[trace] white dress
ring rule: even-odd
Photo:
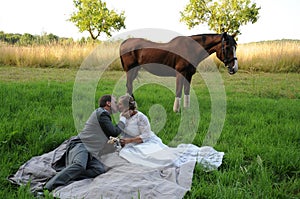
[[[213,170],[217,168],[221,165],[224,152],[219,152],[208,146],[200,147],[196,146],[192,144],[181,144],[174,148],[169,147],[162,142],[161,139],[152,132],[148,118],[143,113],[138,111],[137,114],[126,120],[126,124],[125,126],[124,133],[121,134],[121,138],[133,138],[139,136],[144,141],[141,143],[133,143],[127,144],[123,147],[119,153],[120,156],[125,159],[132,163],[138,164],[154,168],[162,168],[166,167],[171,166],[179,167],[189,161],[193,161],[202,164],[203,168],[207,170]]]

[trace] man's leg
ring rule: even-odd
[[[89,156],[89,154],[83,143],[78,143],[72,148],[67,152],[66,161],[66,168],[65,168],[54,176],[54,177],[47,182],[44,188],[49,190],[50,192],[54,189],[59,186],[65,185],[71,181],[79,177],[86,169],[87,164]]]
[[[94,157],[93,157],[88,161],[86,169],[76,180],[79,180],[89,178],[94,178],[99,175],[105,172],[106,172],[105,167],[99,160]]]

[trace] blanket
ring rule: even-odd
[[[73,182],[65,186],[59,187],[52,191],[53,196],[63,199],[76,198],[95,199],[93,198],[116,199],[146,198],[175,199],[183,198],[186,192],[190,190],[192,182],[194,168],[197,161],[207,172],[216,169],[221,165],[224,153],[216,151],[211,147],[206,146],[198,148],[193,145],[187,144],[182,144],[176,148],[187,148],[186,152],[191,154],[194,149],[197,149],[196,158],[189,158],[189,160],[181,163],[176,166],[170,166],[163,168],[153,168],[137,164],[131,163],[120,157],[118,152],[102,155],[99,159],[107,168],[107,172],[92,179],[86,179]],[[16,173],[8,177],[9,181],[15,184],[22,185],[29,184],[32,192],[42,190],[45,183],[57,173],[52,167],[52,164],[62,157],[65,151],[69,140],[65,140],[61,145],[51,152],[38,156],[32,158],[20,167]]]

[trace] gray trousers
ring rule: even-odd
[[[70,146],[69,146],[66,152],[66,167],[58,173],[52,178],[47,182],[44,188],[50,191],[54,189],[59,186],[66,185],[71,182],[74,181],[89,178],[93,178],[105,172],[103,164],[96,158],[91,156],[85,147],[83,143],[76,143]]]

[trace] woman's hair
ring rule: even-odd
[[[137,105],[136,101],[133,98],[133,97],[127,94],[128,95],[121,96],[119,99],[119,100],[123,105],[125,107],[129,109],[130,110],[135,110],[137,109]]]
[[[111,102],[111,97],[112,99],[111,95],[104,95],[99,99],[98,103],[100,108],[101,107],[105,107],[106,106],[106,102],[108,101]]]

